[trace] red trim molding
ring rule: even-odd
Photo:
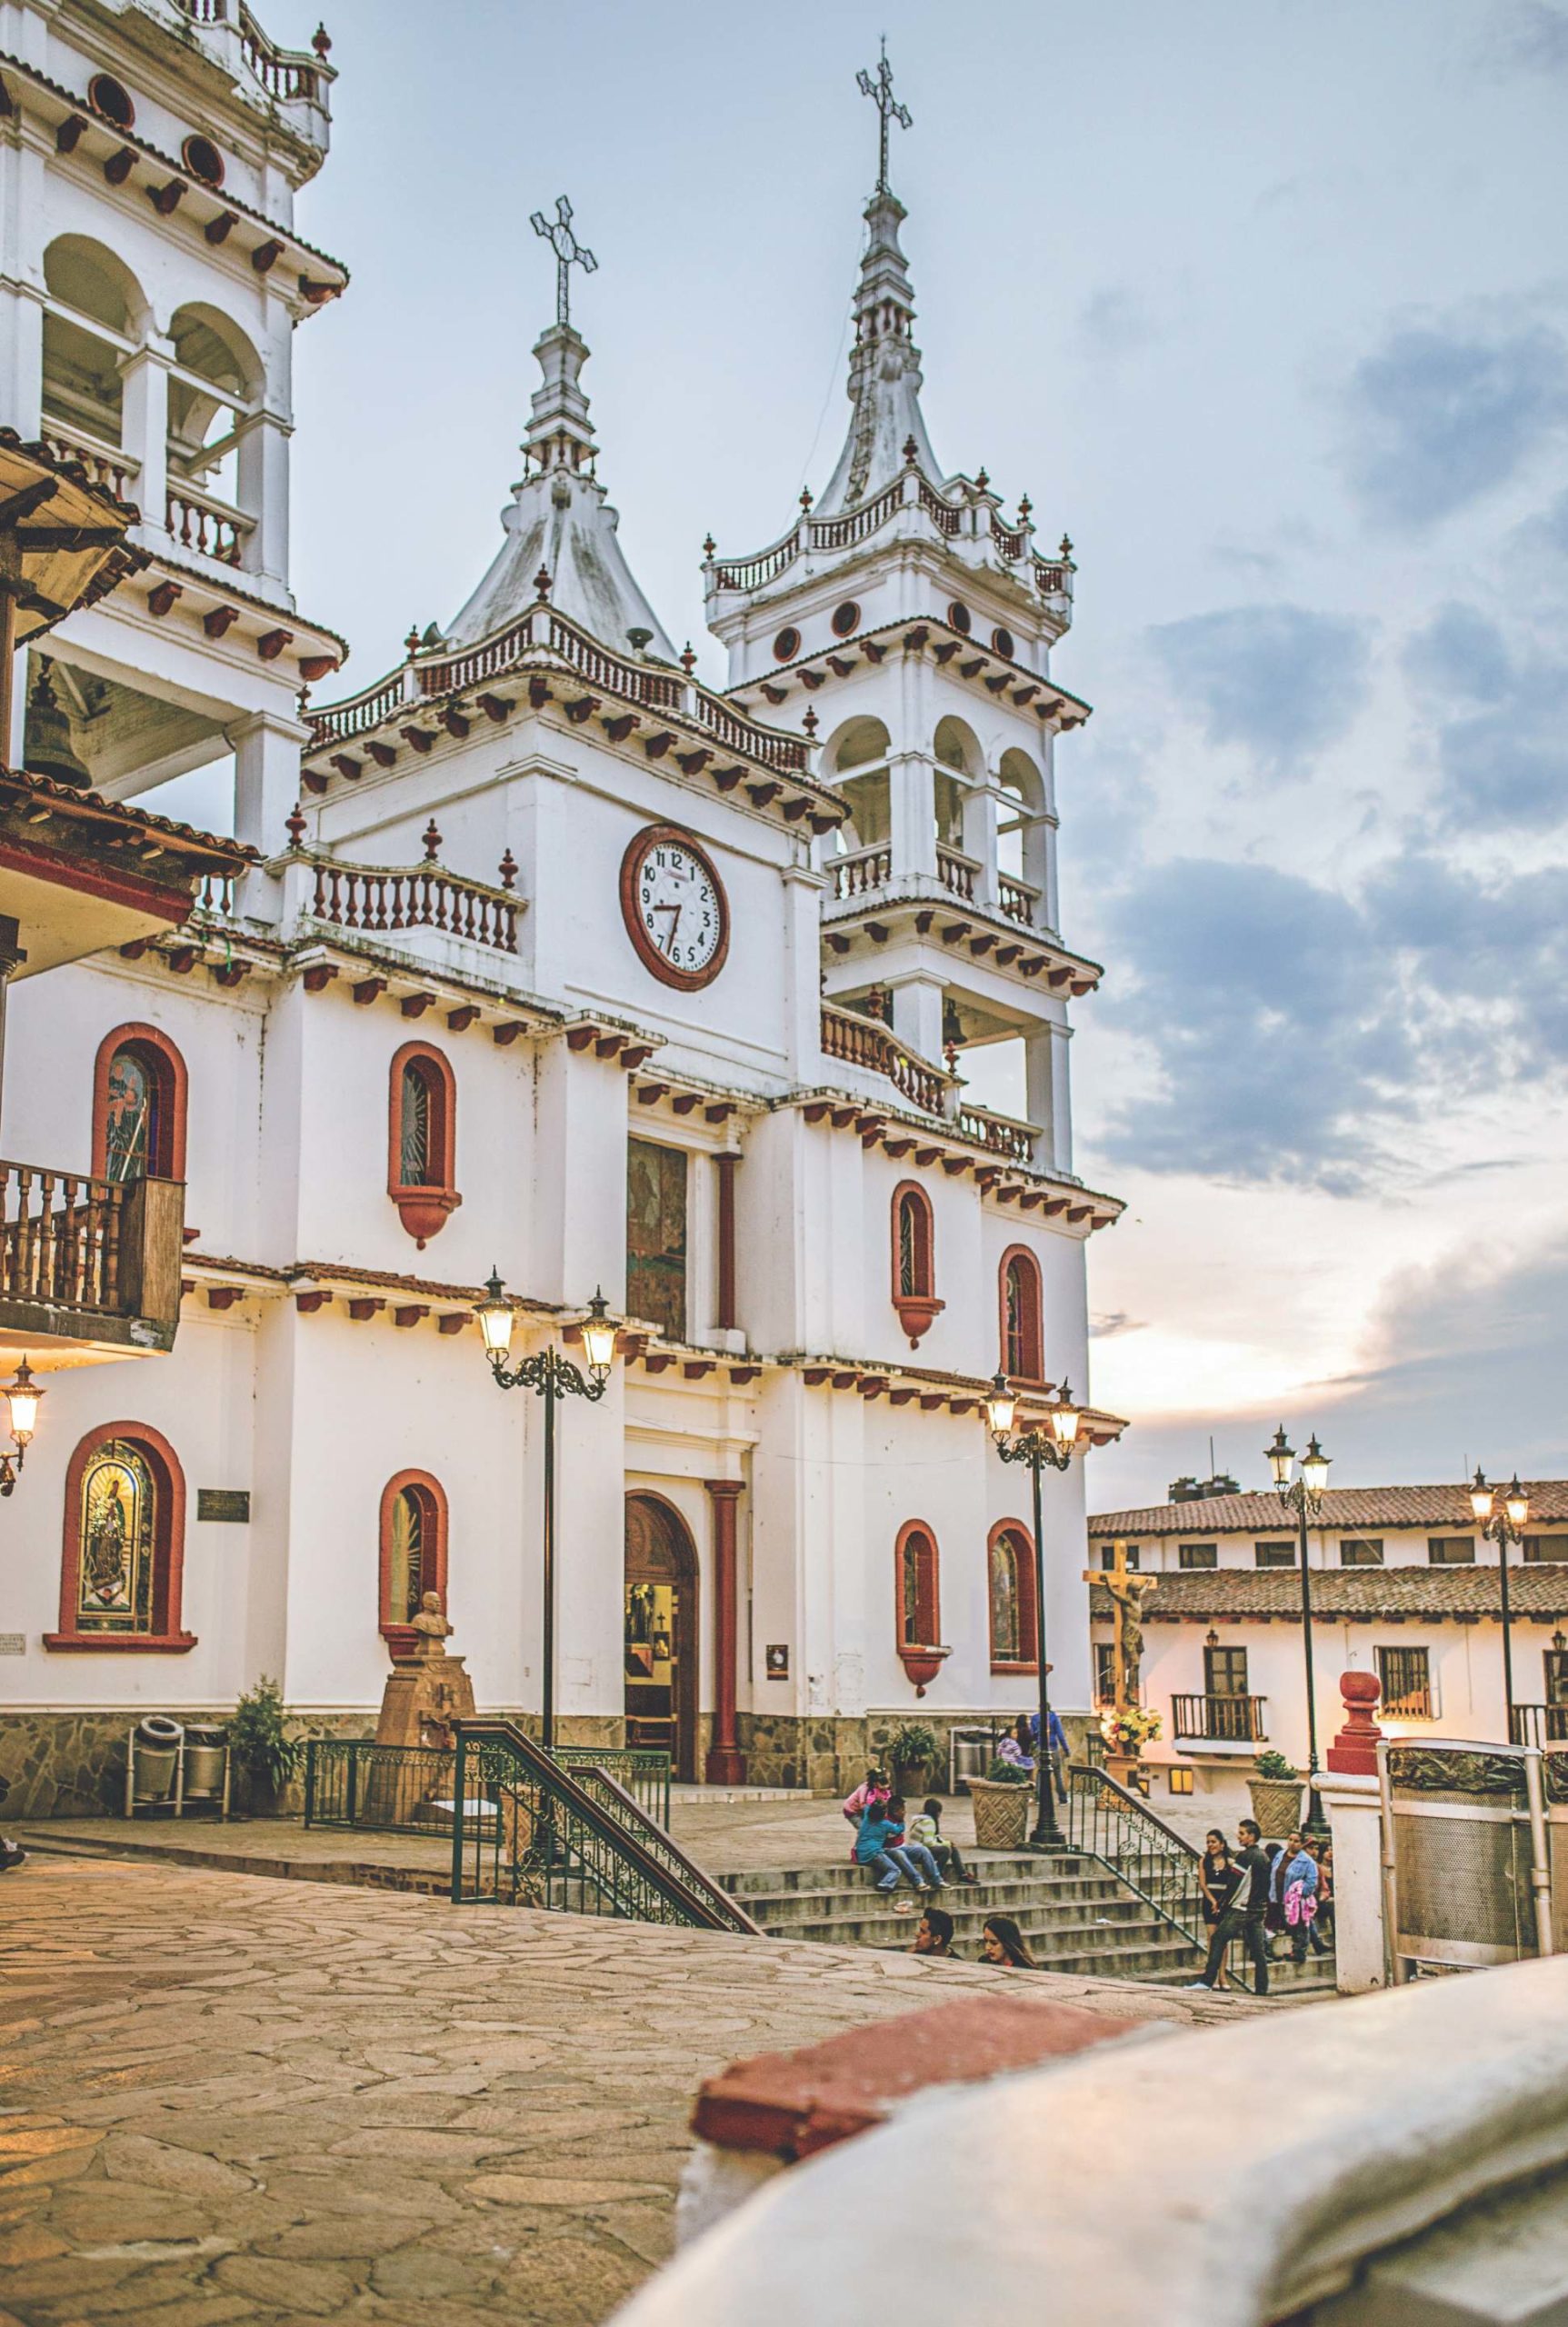
[[[404,1469],[393,1475],[382,1491],[379,1512],[378,1627],[394,1658],[411,1654],[419,1636],[409,1623],[395,1618],[391,1605],[394,1513],[398,1496],[405,1488],[414,1491],[421,1500],[429,1536],[428,1549],[433,1561],[433,1573],[423,1589],[434,1589],[440,1593],[444,1612],[446,1606],[448,1567],[448,1503],[444,1488],[433,1475],[420,1469]]]
[[[404,1230],[422,1251],[462,1202],[454,1183],[456,1090],[454,1071],[444,1053],[427,1043],[411,1042],[401,1046],[392,1058],[389,1080],[388,1195],[396,1207]],[[429,1098],[429,1155],[433,1178],[428,1183],[404,1184],[401,1176],[403,1080],[405,1068],[413,1064],[423,1070]]]
[[[998,1273],[1000,1370],[1011,1378],[1032,1382],[1044,1381],[1044,1354],[1043,1281],[1037,1257],[1027,1246],[1014,1243],[1003,1254]],[[1031,1287],[1020,1333],[1021,1349],[1015,1353],[1009,1347],[1007,1288],[1008,1273],[1016,1262]],[[1015,1364],[1013,1361],[1015,1354],[1024,1362]]]
[[[917,1696],[924,1696],[927,1684],[936,1677],[950,1648],[938,1644],[940,1630],[940,1553],[934,1531],[924,1521],[911,1519],[901,1527],[894,1546],[894,1603],[896,1651]],[[906,1548],[914,1545],[916,1563],[915,1641],[905,1637],[904,1613],[904,1581]],[[924,1544],[926,1556],[921,1557],[920,1544]]]
[[[113,1058],[123,1046],[139,1046],[162,1081],[163,1117],[159,1144],[164,1153],[147,1157],[148,1176],[182,1181],[185,1179],[188,1076],[184,1057],[169,1037],[155,1026],[142,1022],[128,1022],[107,1033],[98,1046],[94,1066],[92,1139],[92,1173],[100,1178],[106,1173],[108,1116],[108,1074]]]
[[[698,991],[712,982],[724,966],[730,941],[731,919],[727,893],[711,854],[688,831],[672,824],[661,824],[647,826],[634,835],[624,854],[620,876],[620,902],[627,934],[644,967],[660,982],[683,992]],[[682,972],[666,960],[649,936],[641,920],[636,889],[642,864],[648,850],[661,843],[678,844],[702,864],[714,884],[721,916],[719,942],[712,960],[701,970]]]
[[[928,1195],[916,1181],[904,1180],[894,1188],[890,1212],[891,1248],[891,1299],[912,1348],[917,1347],[920,1340],[946,1303],[934,1295],[934,1216]],[[913,1284],[904,1285],[901,1252],[901,1224],[905,1203],[913,1203],[914,1218]]]
[[[986,1546],[986,1583],[991,1673],[1004,1675],[1032,1675],[1038,1673],[1037,1661],[1033,1653],[1013,1658],[998,1657],[994,1627],[995,1604],[992,1586],[992,1556],[998,1541],[1011,1540],[1014,1555],[1020,1648],[1037,1640],[1034,1562],[1032,1532],[1017,1520],[1003,1519],[991,1529]]]
[[[79,1441],[70,1458],[65,1479],[59,1631],[42,1636],[47,1651],[183,1653],[196,1645],[196,1637],[181,1628],[186,1492],[183,1471],[172,1444],[156,1429],[135,1420],[121,1420],[97,1425]],[[154,1544],[154,1633],[135,1635],[76,1631],[76,1610],[82,1553],[80,1521],[82,1480],[90,1460],[105,1443],[117,1439],[133,1443],[146,1459],[158,1482],[158,1523]]]

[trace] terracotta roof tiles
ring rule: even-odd
[[[1274,1536],[1294,1526],[1272,1490],[1123,1510],[1091,1516],[1086,1523],[1092,1539],[1174,1537],[1196,1540],[1228,1534]],[[1473,1532],[1475,1523],[1463,1484],[1329,1489],[1324,1495],[1323,1518],[1313,1525],[1323,1532],[1372,1533],[1388,1529],[1418,1528],[1442,1532]],[[1531,1503],[1531,1527],[1568,1522],[1568,1480],[1526,1482]]]
[[[1495,1619],[1499,1613],[1499,1577],[1494,1564],[1431,1568],[1415,1564],[1393,1567],[1312,1570],[1313,1621],[1393,1622],[1408,1618],[1457,1621]],[[1203,1623],[1242,1620],[1301,1622],[1300,1573],[1286,1570],[1222,1569],[1160,1576],[1144,1603],[1144,1623]],[[1568,1563],[1510,1563],[1510,1610],[1516,1619],[1546,1623],[1568,1619]],[[1112,1601],[1102,1586],[1092,1589],[1092,1615],[1096,1622],[1111,1621]]]

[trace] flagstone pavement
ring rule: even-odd
[[[0,1884],[0,2327],[206,2327],[276,2321],[379,2322],[409,2327],[594,2327],[672,2250],[674,2203],[697,2082],[730,2059],[813,2042],[840,2028],[982,1989],[1016,1989],[1021,1975],[892,1955],[449,1903],[425,1897],[130,1861],[37,1855]],[[1222,2019],[1228,2008],[1203,1997],[1041,1975],[1030,1988],[1149,2018]]]

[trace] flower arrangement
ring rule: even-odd
[[[1111,1707],[1102,1713],[1100,1720],[1101,1736],[1113,1753],[1136,1757],[1145,1743],[1159,1737],[1162,1731],[1161,1716],[1156,1711],[1132,1705],[1119,1712]]]

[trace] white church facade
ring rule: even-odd
[[[707,548],[708,619],[730,662],[724,692],[700,685],[628,571],[597,469],[581,335],[563,313],[537,343],[541,375],[499,552],[464,608],[375,684],[344,694],[342,638],[294,604],[286,540],[293,332],[325,328],[345,271],[296,235],[294,198],[325,156],[330,63],[278,50],[224,0],[0,4],[0,421],[135,503],[145,569],[59,625],[30,660],[9,765],[47,746],[105,795],[155,810],[169,778],[233,754],[235,832],[255,860],[178,928],[18,984],[11,997],[0,1154],[184,1184],[185,1230],[180,1328],[170,1353],[50,1370],[45,1415],[0,1528],[0,1769],[26,1778],[21,1807],[87,1810],[116,1736],[143,1711],[221,1712],[265,1673],[316,1728],[367,1731],[419,1591],[442,1590],[483,1708],[539,1711],[542,1404],[491,1382],[473,1312],[494,1267],[519,1304],[514,1352],[574,1347],[600,1291],[618,1328],[605,1395],[557,1409],[555,1709],[567,1739],[666,1744],[683,1778],[829,1786],[848,1778],[892,1719],[955,1723],[1035,1701],[1027,1474],[996,1460],[981,1400],[999,1367],[1036,1411],[1064,1381],[1088,1394],[1085,1247],[1120,1208],[1073,1173],[1068,1063],[1072,1005],[1100,976],[1060,934],[1054,748],[1087,714],[1051,671],[1073,609],[1070,552],[1044,558],[984,476],[944,473],[925,435],[900,205],[882,177],[867,209],[844,451],[823,495],[755,556]],[[1092,1704],[1083,1463],[1044,1482],[1052,1690],[1069,1715]],[[965,1056],[1001,1043],[1022,1045],[1026,1116],[1005,1118],[966,1097]],[[1089,1442],[1122,1427],[1087,1405]]]

